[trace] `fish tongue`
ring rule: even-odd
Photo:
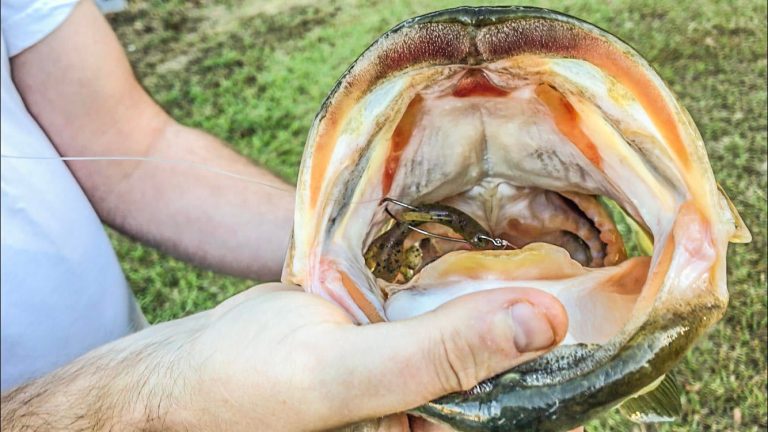
[[[407,319],[430,311],[451,300],[473,292],[498,288],[532,288],[544,291],[558,298],[566,309],[570,323],[565,343],[605,343],[625,326],[632,315],[639,295],[645,282],[650,264],[650,257],[634,257],[616,266],[592,269],[584,267],[572,259],[564,249],[550,244],[534,243],[519,250],[507,251],[460,251],[449,253],[423,269],[417,276],[388,298],[385,304],[385,312],[389,320]]]
[[[585,270],[579,263],[572,259],[566,249],[547,243],[532,243],[520,249],[512,250],[490,250],[458,251],[445,255],[430,265],[426,266],[409,285],[420,285],[429,284],[434,282],[441,283],[459,280],[495,280],[558,279],[570,277],[582,274]]]
[[[388,285],[384,289],[392,293],[385,306],[388,319],[393,320],[404,319],[427,312],[456,297],[476,291],[501,287],[519,285],[521,281],[555,280],[567,279],[584,274],[587,271],[562,248],[546,243],[533,243],[517,250],[454,251],[445,255],[423,268],[419,274],[406,284],[401,286]]]

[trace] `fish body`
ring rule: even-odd
[[[723,316],[728,300],[725,265],[728,242],[749,242],[750,236],[739,215],[715,181],[700,134],[690,116],[652,67],[633,49],[610,33],[576,18],[553,11],[528,7],[462,7],[428,14],[405,21],[376,40],[346,71],[320,108],[309,135],[298,180],[295,224],[283,278],[340,305],[360,324],[408,318],[433,309],[457,296],[483,289],[520,286],[542,289],[558,297],[569,313],[569,334],[559,347],[488,381],[469,393],[447,395],[412,412],[460,430],[568,430],[654,386],[677,362],[696,339]],[[398,284],[376,277],[366,263],[366,251],[393,224],[384,204],[388,197],[417,206],[450,206],[469,216],[485,232],[519,247],[507,250],[447,249]],[[629,255],[624,245],[642,238],[635,249],[650,252]],[[402,239],[406,248],[421,238]]]

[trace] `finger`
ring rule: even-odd
[[[381,418],[368,420],[333,430],[333,432],[411,432],[407,414],[396,414]]]
[[[567,328],[567,315],[562,305],[551,295],[535,289],[507,288],[478,292],[453,300],[434,311],[409,320],[358,327],[344,327],[339,338],[340,347],[335,347],[337,370],[343,371],[344,377],[327,374],[330,378],[343,383],[337,399],[346,404],[344,411],[369,418],[407,410],[449,393],[469,389],[481,381],[511,368],[549,350],[564,338]]]
[[[454,429],[448,427],[444,425],[440,425],[436,423],[427,420],[421,417],[413,416],[409,416],[409,423],[411,432],[454,432]]]
[[[386,417],[381,420],[380,425],[377,432],[411,432],[407,415],[403,414],[397,414],[395,415],[391,415]]]

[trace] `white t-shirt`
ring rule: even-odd
[[[42,375],[69,362],[95,347],[128,334],[146,323],[128,287],[113,249],[97,215],[72,174],[61,160],[19,159],[6,156],[58,157],[58,153],[26,108],[11,78],[9,59],[47,36],[66,19],[77,1],[70,0],[31,1],[27,0],[1,1],[2,35],[0,39],[2,78],[0,91],[1,177],[1,264],[0,387],[5,390]]]

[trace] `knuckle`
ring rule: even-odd
[[[459,331],[441,332],[435,343],[435,351],[437,358],[435,362],[437,378],[442,390],[446,393],[469,390],[479,382],[479,373],[476,353],[472,346]]]

